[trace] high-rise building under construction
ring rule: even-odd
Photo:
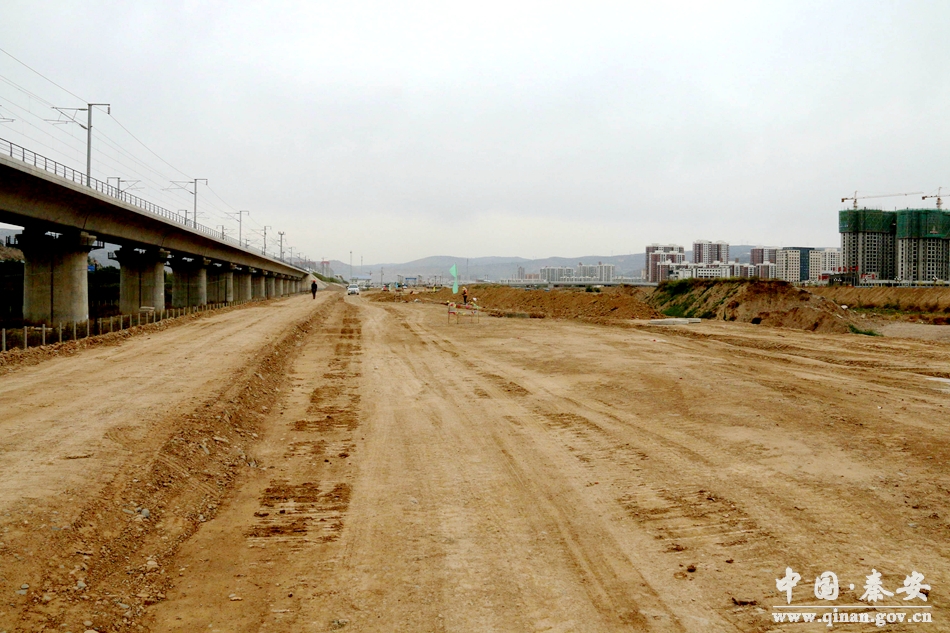
[[[839,211],[839,231],[841,235],[843,268],[854,271],[861,277],[915,281],[950,278],[950,212],[937,209],[907,209],[896,211],[865,209],[851,209]]]

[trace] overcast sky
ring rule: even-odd
[[[623,2],[619,3],[491,2],[146,2],[3,0],[0,48],[70,92],[65,92],[0,52],[0,119],[0,137],[85,169],[85,132],[77,125],[52,125],[53,106],[80,107],[83,101],[111,103],[114,120],[102,110],[94,113],[94,176],[142,180],[138,194],[174,210],[192,206],[189,194],[162,190],[172,179],[209,178],[210,191],[199,184],[199,222],[237,230],[237,222],[223,214],[246,208],[245,233],[270,225],[268,243],[284,230],[288,244],[314,258],[364,258],[366,264],[405,261],[431,255],[548,257],[641,253],[647,243],[721,239],[734,243],[815,246],[838,245],[837,214],[842,196],[933,190],[950,184],[950,2]],[[929,205],[917,196],[868,200],[884,208]]]

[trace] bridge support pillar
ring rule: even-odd
[[[36,229],[27,229],[17,238],[25,259],[23,295],[23,317],[26,322],[51,324],[84,321],[89,318],[88,295],[88,254],[95,244],[96,238],[84,232],[64,233],[57,238],[46,235],[44,231]]]
[[[152,307],[157,313],[165,310],[165,290],[164,267],[170,252],[160,249],[146,249],[144,252],[123,246],[115,255],[120,264],[120,313],[125,314],[137,314],[142,307]]]
[[[177,308],[203,305],[207,304],[207,267],[211,261],[200,257],[191,261],[180,259],[173,263],[172,304]]]
[[[222,281],[221,285],[222,293],[218,301],[229,304],[235,302],[235,279],[237,267],[231,264],[221,273]]]
[[[270,299],[276,296],[276,280],[273,274],[268,274],[265,278],[265,288],[266,298]]]
[[[251,275],[246,266],[245,268],[234,271],[234,300],[240,302],[252,300]]]
[[[263,271],[254,271],[252,278],[252,299],[262,299],[266,298],[266,285]]]
[[[226,265],[224,266],[216,266],[208,268],[207,297],[208,303],[229,303],[234,301],[234,278],[233,265]]]
[[[286,281],[283,277],[276,278],[276,292],[277,296],[283,297],[287,294],[285,289],[285,285]]]

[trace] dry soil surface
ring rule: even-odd
[[[950,345],[942,342],[811,333],[730,323],[666,327],[637,322],[610,326],[555,320],[485,318],[448,324],[444,306],[370,301],[328,292],[230,312],[12,372],[0,378],[0,540],[0,631],[380,631],[798,631],[828,628],[774,622],[780,607],[858,605],[873,569],[893,593],[914,570],[924,574],[930,600],[884,597],[877,612],[932,612],[933,625],[887,624],[887,631],[949,630],[950,456]],[[815,598],[815,577],[835,571],[841,591],[835,602]],[[802,576],[789,604],[775,585],[789,567]]]

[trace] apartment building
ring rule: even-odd
[[[574,272],[575,277],[574,281],[589,281],[597,283],[612,282],[615,275],[615,266],[612,264],[606,264],[599,262],[595,265],[586,265],[580,262]]]
[[[796,248],[782,249],[778,250],[777,254],[776,273],[776,278],[793,283],[802,282],[801,256],[801,250]]]
[[[927,281],[937,279],[950,280],[950,213],[936,209],[908,209],[896,212],[895,251],[896,278],[908,281]]]
[[[727,262],[729,259],[729,244],[722,241],[713,242],[705,240],[698,240],[693,243],[693,263],[710,265],[716,262]]]
[[[841,249],[837,248],[826,248],[824,249],[813,249],[808,253],[809,261],[808,281],[813,282],[817,282],[821,280],[822,273],[834,273],[839,271],[842,266],[842,256]]]
[[[549,283],[565,282],[573,280],[574,274],[573,268],[567,267],[541,267],[540,272],[540,279]]]
[[[663,269],[660,265],[667,262],[675,264],[685,262],[685,252],[684,247],[680,245],[670,244],[663,245],[654,243],[650,245],[646,246],[646,259],[645,263],[647,271],[647,282],[657,283],[668,279],[669,271],[668,267]]]
[[[856,272],[859,277],[874,277],[880,279],[894,279],[897,275],[896,257],[897,213],[870,209],[851,209],[839,211],[839,232],[841,236],[843,267],[847,270]]]
[[[778,247],[764,246],[756,246],[751,249],[750,254],[750,262],[753,266],[756,265],[766,263],[776,263]]]

